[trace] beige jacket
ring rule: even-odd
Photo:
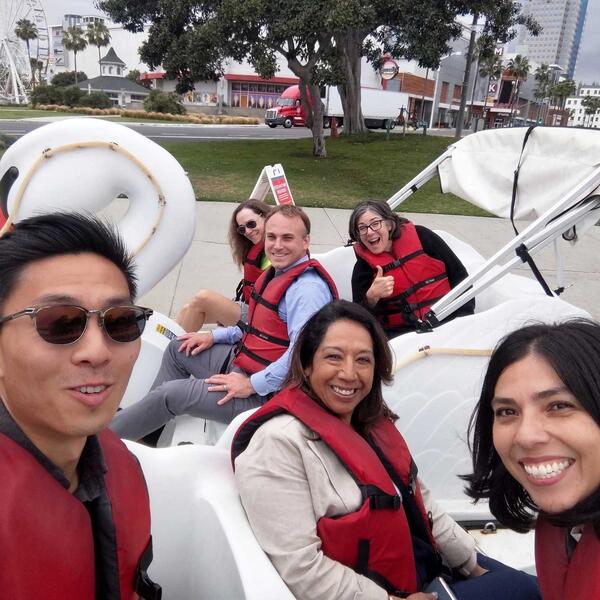
[[[260,544],[293,594],[300,600],[387,600],[388,594],[374,582],[322,553],[320,540],[316,532],[316,525],[321,516],[334,517],[358,510],[362,502],[360,490],[348,472],[330,448],[311,430],[291,415],[280,415],[269,420],[257,430],[245,452],[236,459],[236,478],[242,502],[253,530]],[[465,566],[469,572],[476,565],[475,542],[454,520],[436,505],[426,487],[419,481],[426,508],[433,516],[433,533],[445,561],[451,568]]]

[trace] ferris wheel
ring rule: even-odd
[[[26,43],[17,37],[15,33],[15,28],[19,19],[27,19],[35,25],[37,30],[37,39],[30,40],[30,52],[31,58],[42,62],[42,72],[47,69],[50,52],[49,44],[50,39],[45,11],[41,0],[0,0],[0,103],[26,103],[32,79],[32,70],[27,51]]]

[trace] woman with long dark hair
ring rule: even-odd
[[[264,224],[271,207],[260,201],[251,199],[239,204],[233,212],[230,222],[228,235],[234,261],[243,272],[243,278],[237,288],[235,301],[213,291],[204,289],[198,291],[189,303],[185,304],[176,317],[177,322],[188,332],[195,332],[201,329],[205,323],[219,323],[226,326],[235,325],[240,319],[244,320],[247,313],[247,307],[252,287],[260,275],[270,264],[264,253]]]
[[[432,231],[422,226],[416,225],[392,210],[387,203],[368,200],[357,205],[350,217],[349,232],[357,258],[352,277],[353,300],[363,305],[375,315],[389,338],[417,329],[420,322],[433,304],[459,283],[467,277],[467,272],[459,259],[444,241]],[[473,299],[456,311],[450,318],[473,313],[475,304]]]
[[[307,600],[384,600],[407,597],[413,600],[432,600],[436,596],[423,592],[430,581],[447,572],[450,585],[459,600],[539,600],[534,578],[476,555],[474,539],[436,505],[422,481],[404,440],[394,424],[397,418],[383,401],[382,385],[392,380],[391,350],[377,321],[365,308],[351,302],[337,301],[326,305],[307,322],[295,344],[287,386],[242,424],[233,441],[232,452],[241,499],[257,539],[296,598]]]
[[[488,499],[491,511],[500,522],[522,533],[536,526],[536,568],[544,600],[600,598],[600,325],[592,321],[580,319],[552,325],[542,324],[527,326],[508,335],[492,354],[479,401],[471,422],[474,473],[466,478],[469,482],[467,493],[476,499]]]

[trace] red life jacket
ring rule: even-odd
[[[264,242],[259,242],[251,247],[243,263],[243,278],[238,285],[236,292],[236,301],[242,300],[244,303],[249,304],[252,289],[258,279],[263,272],[261,265],[263,261],[264,251]]]
[[[552,525],[544,517],[539,517],[537,522],[535,538],[535,554],[537,575],[543,600],[564,600],[595,599],[600,598],[600,541],[589,524],[584,527],[582,537],[575,547],[572,556],[568,559],[566,547],[568,533],[566,529]]]
[[[429,522],[416,478],[417,469],[404,439],[390,420],[382,419],[375,425],[370,434],[372,445],[347,424],[327,411],[297,388],[287,388],[277,394],[244,422],[236,432],[232,445],[232,461],[245,450],[253,434],[265,421],[281,413],[290,413],[319,435],[336,454],[352,475],[363,495],[363,503],[358,511],[335,517],[321,517],[317,524],[317,533],[321,540],[323,554],[372,579],[392,594],[405,595],[416,592],[418,588],[412,536],[419,533],[428,546],[435,563],[428,574],[431,579],[439,573],[439,561]],[[398,495],[394,483],[398,486],[402,495]]]
[[[252,374],[262,370],[283,355],[289,345],[289,339],[287,325],[279,316],[278,311],[279,304],[291,284],[309,268],[315,269],[328,285],[335,300],[338,296],[335,284],[327,272],[317,260],[310,259],[292,267],[275,277],[275,269],[271,267],[263,273],[256,283],[252,292],[249,305],[247,324],[240,324],[245,332],[238,347],[234,364],[248,373]]]
[[[451,290],[443,261],[428,256],[424,251],[413,223],[407,222],[402,225],[399,237],[393,240],[391,253],[386,252],[375,255],[358,242],[353,245],[355,254],[366,261],[376,274],[377,266],[382,266],[384,276],[394,276],[394,287],[391,297],[379,300],[374,311],[384,328],[390,328],[414,324],[425,316],[432,305]]]
[[[2,561],[0,572],[0,597],[17,600],[93,600],[96,595],[94,542],[90,517],[84,505],[67,490],[24,448],[4,434],[0,434],[0,479],[2,486],[0,497],[0,554]],[[160,599],[160,588],[149,581],[145,572],[152,558],[148,492],[139,464],[118,437],[108,430],[104,430],[98,436],[108,470],[105,475],[106,492],[110,501],[116,541],[115,560],[121,600],[133,600],[140,597]]]

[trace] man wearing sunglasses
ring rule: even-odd
[[[277,206],[265,219],[265,253],[272,266],[256,281],[250,302],[247,325],[222,328],[185,336],[185,341],[173,340],[165,352],[161,367],[150,392],[145,398],[117,414],[109,427],[124,438],[135,440],[155,431],[177,415],[187,414],[228,423],[239,413],[262,404],[281,387],[288,373],[292,347],[300,330],[312,315],[337,296],[335,285],[322,266],[316,261],[309,258],[310,222],[306,214],[298,206]]]
[[[148,496],[142,472],[135,458],[112,432],[105,429],[121,400],[140,349],[140,337],[151,310],[133,305],[136,288],[132,262],[118,236],[99,221],[79,215],[55,214],[25,219],[0,240],[0,482],[0,557],[0,594],[3,598],[59,600],[70,599],[160,599],[160,588],[145,574],[152,557]]]

